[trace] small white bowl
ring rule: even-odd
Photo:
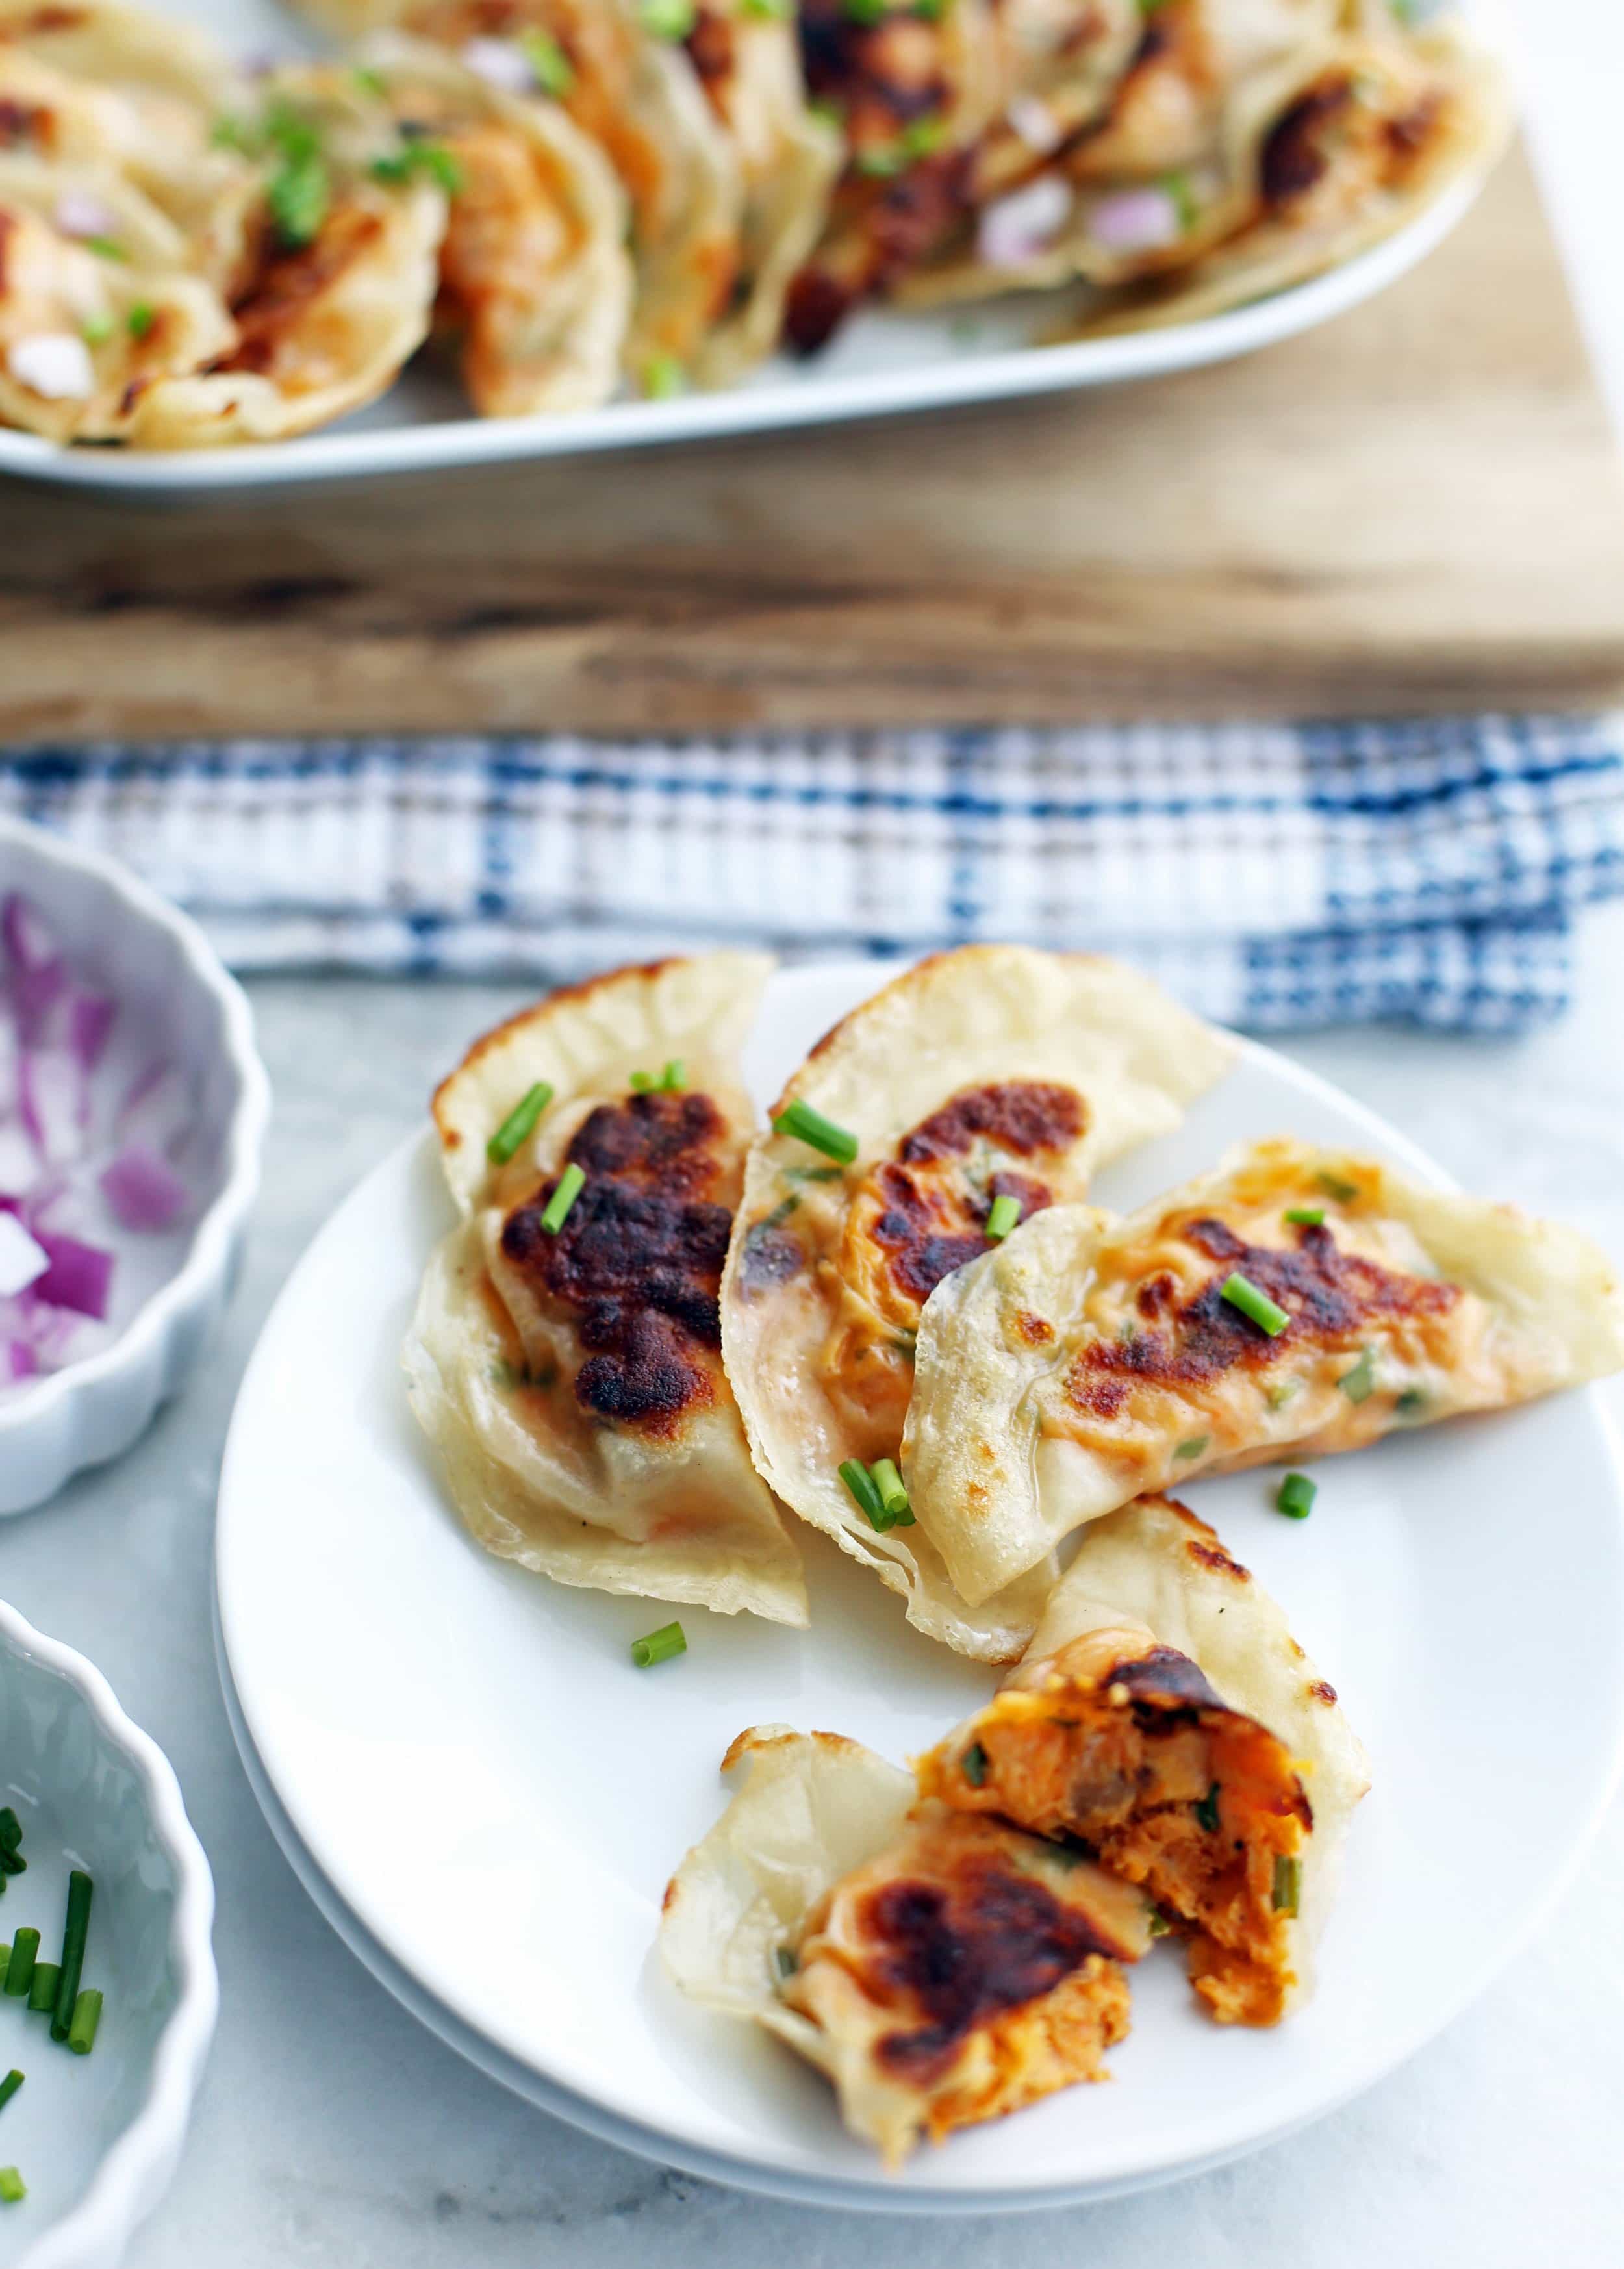
[[[246,1222],[258,1187],[261,1147],[269,1114],[269,1086],[256,1053],[248,1002],[196,926],[114,861],[18,822],[0,817],[0,900],[16,889],[33,899],[53,927],[75,972],[100,979],[121,1001],[122,1017],[140,1024],[187,1077],[197,1103],[196,1150],[208,1164],[210,1195],[179,1265],[122,1317],[111,1343],[0,1399],[0,1514],[16,1513],[44,1502],[79,1469],[119,1456],[141,1434],[161,1403],[174,1393],[219,1320],[234,1277]]]
[[[60,1942],[70,1860],[88,1869],[95,1884],[83,1983],[105,1992],[102,2019],[92,2053],[80,2058],[49,2039],[47,2017],[0,1995],[0,2069],[22,2068],[26,2083],[0,2113],[0,2164],[18,2166],[28,2190],[24,2202],[0,2206],[0,2255],[23,2269],[114,2269],[135,2228],[163,2195],[179,2157],[218,2013],[218,1983],[210,1940],[215,1897],[209,1864],[187,1817],[178,1784],[166,1756],[122,1712],[102,1674],[72,1650],[38,1633],[13,1608],[0,1603],[0,1798],[22,1818],[27,1873],[11,1878],[0,1905],[0,1938],[10,1940],[20,1925],[40,1929],[41,1958],[54,1958]]]

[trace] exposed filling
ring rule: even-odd
[[[906,2091],[901,2132],[880,2135],[897,2155],[919,2129],[933,2137],[1003,2114],[1074,2081],[1102,2077],[1102,2051],[1128,2031],[1128,1992],[1120,1963],[1139,1958],[1149,1940],[1143,1902],[1085,1862],[996,1822],[926,1807],[897,1843],[840,1882],[810,1917],[781,1998],[845,2044],[860,2047],[880,2082]]]
[[[1257,1721],[1224,1705],[1193,1661],[1168,1647],[1124,1653],[1122,1633],[1091,1633],[1028,1674],[1034,1682],[1010,1687],[920,1766],[921,1790],[965,1812],[1000,1814],[1039,1835],[1077,1838],[1109,1872],[1143,1889],[1188,1933],[1191,1980],[1219,2021],[1266,2026],[1279,2021],[1292,1982],[1289,1925],[1298,1909],[1303,1844],[1313,1822],[1310,1805],[1285,1746]]]
[[[1045,1415],[1045,1431],[1078,1443],[1136,1483],[1134,1494],[1276,1439],[1339,1450],[1362,1445],[1399,1424],[1433,1415],[1443,1393],[1453,1408],[1497,1399],[1499,1366],[1485,1359],[1488,1312],[1480,1298],[1436,1277],[1414,1234],[1379,1213],[1377,1181],[1314,1176],[1296,1156],[1260,1161],[1236,1177],[1230,1194],[1208,1211],[1172,1210],[1136,1242],[1115,1241],[1103,1247],[1083,1312],[1088,1331]],[[1272,1335],[1224,1292],[1238,1276],[1285,1313],[1285,1327]],[[1305,1210],[1324,1219],[1293,1223],[1287,1212]]]
[[[850,1426],[856,1455],[891,1455],[901,1438],[912,1386],[915,1339],[923,1306],[941,1279],[988,1250],[987,1221],[996,1199],[1008,1196],[1026,1217],[1054,1202],[1056,1178],[1088,1128],[1088,1108],[1074,1089],[1055,1083],[1012,1082],[963,1090],[900,1140],[891,1157],[876,1163],[850,1189],[818,1266],[832,1321],[819,1359],[823,1384]]]
[[[384,227],[377,214],[352,203],[334,208],[312,241],[296,248],[282,246],[268,230],[251,281],[233,310],[240,335],[236,347],[213,368],[261,373],[289,393],[320,392],[353,375],[356,336],[351,311],[332,302],[336,290],[356,266],[376,252]]]
[[[500,1237],[500,1255],[536,1306],[542,1332],[562,1325],[572,1342],[587,1353],[572,1382],[575,1401],[587,1416],[658,1435],[675,1435],[684,1415],[722,1397],[719,1293],[737,1184],[739,1146],[716,1105],[705,1094],[655,1091],[596,1106],[576,1130],[558,1171],[507,1215]],[[542,1220],[565,1165],[579,1165],[587,1178],[560,1228],[550,1233]]]

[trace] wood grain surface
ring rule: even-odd
[[[0,483],[0,740],[381,730],[715,729],[817,724],[1396,713],[1460,707],[1582,706],[1624,698],[1624,484],[1529,172],[1517,154],[1444,249],[1384,296],[1308,336],[1222,367],[1101,393],[718,444],[155,508]]]

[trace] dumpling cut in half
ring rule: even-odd
[[[685,1859],[666,1891],[660,1942],[668,1973],[690,1998],[764,2026],[830,2076],[847,2126],[897,2165],[917,2141],[1001,2116],[1076,2081],[1104,2078],[1103,2052],[1128,2032],[1129,1995],[1123,1968],[1147,1951],[1153,1912],[1145,1896],[1077,1855],[998,1822],[917,1800],[912,1778],[852,1741],[764,1726],[739,1737],[723,1766],[742,1783],[719,1824]]]
[[[922,1795],[978,1817],[993,1815],[1085,1850],[1111,1874],[1146,1891],[1187,1942],[1190,1975],[1198,1993],[1219,2021],[1273,2025],[1309,1991],[1311,1954],[1327,1914],[1344,1833],[1369,1780],[1362,1750],[1326,1683],[1290,1635],[1281,1609],[1226,1552],[1214,1531],[1174,1501],[1153,1497],[1091,1526],[1048,1609],[1028,1658],[995,1699],[919,1763]]]
[[[971,1602],[991,1598],[1049,1555],[1068,1533],[1131,1499],[1204,1472],[1359,1448],[1397,1429],[1509,1406],[1603,1376],[1624,1365],[1624,1296],[1605,1256],[1581,1234],[1502,1206],[1417,1185],[1377,1160],[1278,1139],[1238,1149],[1220,1171],[1118,1221],[1088,1207],[1053,1208],[1015,1231],[999,1250],[943,1282],[924,1312],[904,1464],[913,1504],[961,1594]]]
[[[439,1451],[457,1510],[486,1548],[566,1583],[757,1614],[801,1626],[808,1619],[800,1558],[753,1464],[720,1359],[717,1294],[753,1117],[735,1063],[771,965],[759,956],[721,953],[625,970],[560,993],[484,1038],[437,1093],[433,1107],[446,1176],[462,1220],[432,1255],[405,1354],[412,1408]]]
[[[760,1469],[779,1496],[906,1598],[909,1619],[934,1637],[982,1660],[1015,1660],[1030,1638],[1054,1571],[1030,1555],[1008,1592],[985,1585],[966,1608],[925,1516],[878,1523],[854,1498],[840,1468],[897,1460],[914,1386],[914,1345],[927,1301],[955,1272],[986,1255],[1008,1223],[1082,1195],[1095,1170],[1141,1141],[1166,1132],[1231,1063],[1232,1044],[1178,1007],[1148,978],[1104,958],[987,945],[936,956],[911,969],[835,1027],[794,1075],[751,1151],[722,1294],[724,1352]]]

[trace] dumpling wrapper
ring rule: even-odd
[[[133,429],[131,395],[176,371],[188,372],[232,345],[235,330],[221,300],[203,278],[165,267],[162,258],[169,223],[129,185],[112,177],[28,159],[0,157],[0,421],[60,443],[124,440]],[[116,223],[132,256],[122,262],[107,260],[53,223],[63,201],[91,196]]]
[[[236,343],[203,371],[146,385],[133,404],[129,438],[140,447],[181,448],[271,441],[304,433],[365,405],[385,392],[427,335],[439,283],[439,252],[447,222],[447,194],[430,169],[412,169],[395,181],[377,178],[373,166],[402,159],[402,147],[389,107],[351,70],[336,67],[290,66],[267,76],[256,87],[255,113],[235,122],[251,144],[261,119],[290,115],[306,123],[317,140],[328,188],[309,237],[291,242],[269,220],[255,231],[253,262],[232,299]]]
[[[994,1700],[919,1763],[920,1792],[971,1813],[993,1812],[1039,1834],[1079,1837],[1108,1868],[1144,1888],[1185,1926],[1192,1983],[1219,2021],[1272,2025],[1311,1991],[1313,1954],[1330,1910],[1347,1826],[1369,1783],[1367,1760],[1330,1687],[1291,1635],[1282,1611],[1204,1522],[1171,1499],[1142,1498],[1091,1526],[1051,1600],[1026,1659]]]
[[[961,1652],[991,1662],[1016,1659],[1030,1639],[1055,1570],[1029,1562],[1011,1587],[965,1607],[924,1523],[875,1533],[838,1478],[843,1460],[897,1457],[914,1383],[912,1339],[931,1288],[947,1273],[989,1250],[984,1226],[993,1198],[1007,1193],[1030,1208],[1080,1196],[1100,1165],[1177,1124],[1184,1108],[1229,1068],[1234,1046],[1136,972],[1102,957],[987,945],[933,957],[892,982],[835,1028],[789,1083],[772,1115],[800,1099],[857,1137],[858,1157],[845,1170],[794,1137],[765,1131],[751,1148],[722,1294],[724,1354],[759,1468],[779,1496],[904,1597],[910,1622]]]
[[[665,1892],[659,1941],[667,1972],[684,1994],[727,2014],[760,2022],[831,2079],[848,2128],[878,2147],[894,2169],[918,2140],[1001,2116],[1074,2081],[1103,2078],[1102,2051],[1128,2030],[1128,1994],[1122,1968],[1149,1946],[1151,1911],[1143,1897],[1083,1860],[1002,1824],[917,1804],[913,1778],[849,1739],[764,1726],[739,1736],[722,1767],[741,1784],[717,1826],[688,1854]]]
[[[411,1408],[439,1452],[457,1511],[485,1548],[565,1583],[698,1604],[804,1626],[808,1617],[799,1555],[753,1463],[715,1343],[715,1292],[754,1114],[738,1083],[737,1056],[771,965],[757,955],[718,954],[622,971],[560,993],[484,1037],[436,1094],[434,1111],[447,1179],[462,1219],[431,1257],[405,1354]],[[555,1090],[534,1132],[506,1164],[492,1166],[485,1146],[521,1099],[541,1081]],[[588,1179],[556,1235],[539,1220],[567,1158],[585,1164]],[[682,1061],[682,1091],[634,1092],[631,1074],[660,1075],[673,1059]]]
[[[218,46],[203,33],[170,17],[99,0],[78,0],[70,7],[37,4],[37,0],[0,0],[0,99],[30,124],[33,137],[8,137],[9,148],[31,148],[41,157],[96,166],[124,177],[180,228],[188,248],[174,265],[195,270],[227,292],[242,274],[258,183],[255,167],[214,139],[218,121],[244,107],[247,84]]]
[[[1419,1186],[1378,1160],[1282,1139],[1236,1149],[1219,1171],[1118,1221],[1087,1207],[1055,1208],[1017,1229],[999,1250],[944,1281],[926,1306],[903,1462],[915,1511],[965,1599],[986,1598],[1048,1556],[1072,1530],[1130,1500],[1201,1474],[1358,1448],[1399,1428],[1505,1407],[1603,1376],[1624,1364],[1624,1297],[1606,1258],[1581,1234],[1501,1205]],[[1273,1338],[1222,1295],[1231,1275],[1242,1275],[1288,1312],[1289,1325]],[[1323,1209],[1319,1226],[1288,1223],[1288,1209]]]
[[[744,190],[738,153],[709,103],[681,41],[659,37],[645,22],[640,0],[299,0],[305,12],[342,35],[389,26],[455,48],[466,60],[518,85],[541,40],[552,68],[534,84],[556,92],[577,125],[602,146],[625,187],[632,209],[637,291],[624,359],[634,383],[646,387],[672,368],[690,371],[712,328],[725,316],[740,269]]]
[[[631,266],[624,248],[628,209],[619,182],[602,152],[555,102],[507,93],[437,45],[385,33],[358,50],[358,66],[374,75],[402,123],[428,133],[450,159],[456,179],[440,253],[441,303],[461,333],[460,367],[471,400],[483,416],[520,416],[595,408],[616,391],[632,292]]]
[[[729,307],[705,340],[695,366],[700,383],[718,387],[737,382],[778,347],[789,285],[817,241],[845,154],[839,135],[828,121],[814,114],[806,100],[794,14],[771,15],[747,0],[703,0],[686,45],[705,93],[735,150],[744,186],[739,270]]]

